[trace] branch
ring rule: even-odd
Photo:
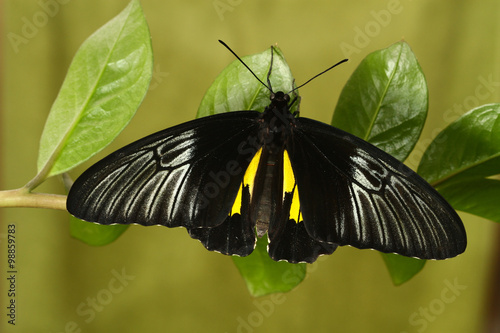
[[[0,207],[18,207],[41,208],[45,208],[62,210],[66,210],[66,196],[62,195],[42,193],[32,193],[25,187],[13,190],[0,191]]]

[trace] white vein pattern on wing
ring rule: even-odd
[[[127,155],[123,156],[119,159],[115,160],[112,164],[104,166],[96,175],[98,176],[104,173],[105,177],[99,181],[95,188],[91,190],[84,203],[87,208],[91,207],[97,216],[103,216],[104,220],[108,220],[113,219],[114,214],[113,210],[116,206],[116,200],[120,199],[120,195],[127,189],[121,186],[117,180],[125,175],[129,178],[128,175],[130,166],[136,164],[145,153],[147,158],[147,149],[151,144],[145,146],[139,151],[132,155]],[[115,168],[116,164],[120,165],[116,169],[106,175],[106,170]],[[169,136],[169,137],[162,139],[161,142],[169,139],[173,136]],[[137,174],[141,172],[141,168],[136,168]],[[95,198],[90,202],[94,205],[88,203],[91,198]],[[102,219],[98,218],[95,220],[102,221]],[[94,204],[96,203],[103,203],[101,204]]]
[[[116,207],[115,203],[119,198],[119,194],[123,192],[126,188],[117,188],[118,181],[127,171],[127,165],[124,165],[111,172],[110,174],[106,175],[90,193],[85,202],[86,206],[93,209],[93,216],[97,216],[97,221],[107,221],[114,218],[114,210]],[[107,168],[114,168],[115,163],[102,169],[97,175],[105,173]],[[102,203],[100,204],[88,205],[88,201],[95,203]],[[132,160],[136,161],[137,159]]]
[[[84,199],[83,206],[87,208],[85,208],[85,215],[87,215],[87,211],[91,211],[90,215],[94,216],[98,216],[101,214],[102,210],[106,210],[106,205],[93,205],[88,202],[102,202],[102,198],[106,196],[109,189],[115,183],[115,179],[119,177],[124,167],[120,167],[120,168],[107,175],[103,181],[100,181],[98,185],[90,191],[89,195]]]
[[[142,187],[149,176],[144,177],[143,175],[151,174],[154,170],[150,170],[155,166],[150,164],[155,161],[151,159],[154,154],[150,151],[145,151],[140,158],[133,159],[132,163],[125,165],[125,170],[121,173],[114,186],[118,190],[110,192],[111,202],[107,203],[112,207],[110,211],[118,211],[109,215],[116,216],[115,214],[123,214],[123,219],[128,220],[130,217],[130,213],[129,209],[133,204],[136,198],[137,193],[136,189]],[[131,178],[130,171],[134,171]],[[129,223],[133,223],[135,221],[129,221]]]
[[[193,158],[192,150],[187,148],[193,147],[196,142],[194,139],[195,133],[193,128],[176,137],[170,136],[161,142],[146,147],[151,151],[152,157],[148,163],[153,163],[154,168],[154,172],[144,179],[143,185],[136,190],[131,204],[127,205],[127,215],[129,219],[133,219],[132,212],[139,212],[141,220],[153,222],[150,224],[169,224],[172,220],[173,208],[162,218],[160,212],[164,211],[164,205],[175,206],[175,200],[166,200],[158,201],[168,196],[157,195],[161,193],[165,194],[167,189],[170,189],[177,179],[175,176],[178,170],[186,172],[187,164],[183,166],[179,167],[184,161],[188,161]],[[169,164],[163,163],[162,158],[167,152],[169,156],[174,155],[174,159],[169,159]],[[172,149],[162,150],[172,144],[176,145]],[[171,193],[176,193],[180,186],[176,186]]]
[[[407,248],[411,248],[409,241],[402,229],[407,231],[408,227],[403,226],[401,220],[405,220],[411,222],[411,229],[417,238],[417,242],[420,248],[428,250],[432,248],[423,235],[421,227],[418,223],[423,222],[432,235],[433,240],[437,245],[437,234],[432,225],[438,225],[445,236],[446,234],[441,224],[430,208],[416,191],[412,190],[415,185],[411,183],[404,184],[401,180],[405,180],[405,176],[381,160],[375,159],[361,149],[357,151],[358,155],[350,156],[352,162],[360,167],[364,166],[368,173],[378,179],[377,177],[387,177],[388,183],[384,185],[381,181],[380,187],[373,180],[368,178],[366,173],[362,173],[359,169],[350,170],[349,175],[335,165],[310,138],[304,135],[304,136],[315,149],[344,179],[353,180],[361,186],[357,191],[351,188],[352,193],[358,193],[361,188],[365,187],[365,190],[371,190],[377,192],[384,193],[384,195],[379,197],[382,201],[378,200],[376,205],[373,196],[369,194],[365,191],[371,203],[371,207],[375,210],[378,222],[383,223],[380,218],[382,211],[379,203],[383,203],[386,209],[391,212],[394,224],[398,229],[398,235],[401,241],[405,243]],[[397,183],[401,186],[417,208],[417,214],[422,215],[423,219],[417,219],[417,216],[406,206],[400,202],[403,198],[400,191],[397,191]],[[352,195],[351,198],[356,198],[354,202],[352,201],[355,214],[359,217],[360,208],[360,203],[359,196]],[[357,224],[353,224],[355,227],[356,237],[363,234],[361,223],[366,223],[367,219],[363,219]],[[390,192],[400,205],[397,210],[387,196]],[[380,168],[383,172],[377,174],[374,169],[367,168],[371,162]],[[398,219],[401,215],[402,208],[406,219]],[[391,228],[383,228],[387,232],[383,235],[389,237],[388,233]],[[382,243],[387,243],[383,238]],[[369,163],[365,160],[368,159]]]
[[[120,166],[105,177],[90,193],[87,199],[98,198],[92,202],[101,202],[105,197],[106,203],[102,205],[86,205],[96,209],[100,208],[100,213],[106,213],[106,219],[115,219],[120,210],[125,209],[124,218],[129,221],[132,217],[132,213],[140,210],[141,217],[153,218],[156,224],[161,224],[158,219],[154,218],[159,212],[167,210],[167,219],[171,220],[179,208],[175,205],[184,194],[181,189],[185,189],[185,182],[193,168],[198,165],[198,161],[186,162],[185,166],[179,167],[180,162],[192,159],[192,149],[185,149],[189,147],[194,147],[196,140],[187,140],[190,136],[194,136],[194,129],[182,133],[183,139],[175,138],[181,143],[167,153],[175,155],[177,150],[183,150],[173,159],[169,160],[169,164],[161,163],[163,170],[152,172],[151,167],[155,170],[157,161],[151,149],[157,149],[157,153],[161,154],[164,147],[174,136],[170,136],[158,142],[144,146],[132,156],[128,155],[114,162],[111,167],[126,160],[126,164]],[[235,133],[216,146],[211,147],[206,154],[198,156],[201,161],[205,157],[236,136],[240,135],[241,131]],[[175,197],[162,201],[158,206],[158,201],[168,197],[167,192],[175,193]],[[169,170],[169,166],[176,166],[176,168]],[[147,194],[150,190],[154,193]],[[146,176],[141,177],[141,173]],[[170,182],[175,179],[175,183]]]
[[[370,200],[371,206],[375,212],[376,217],[380,217],[380,210],[375,209],[379,206],[375,204],[372,195],[366,191],[365,186],[368,190],[380,192],[384,189],[383,183],[376,178],[382,176],[386,177],[390,174],[379,162],[361,150],[360,156],[356,155],[354,160],[350,160],[355,164],[360,166],[368,167],[368,163],[360,158],[363,156],[370,158],[370,162],[376,165],[382,172],[374,176],[370,171],[371,180],[357,169],[351,170],[347,173],[330,160],[316,144],[308,137],[304,135],[303,138],[308,140],[309,142],[330,166],[337,170],[338,174],[344,178],[350,191],[350,196],[353,207],[354,220],[351,224],[347,224],[346,218],[340,217],[339,219],[341,224],[340,231],[336,233],[340,235],[343,240],[347,235],[347,230],[353,229],[356,234],[350,236],[351,240],[353,238],[359,241],[366,240],[368,233],[363,233],[363,229],[369,230],[366,222],[370,220],[367,217],[367,210],[361,203],[359,193],[364,193],[366,199]],[[378,201],[384,203],[388,210],[395,211],[389,207],[385,201]],[[384,238],[381,242],[385,242],[385,236],[390,236],[383,233]],[[381,227],[378,232],[382,232]],[[383,200],[382,196],[379,197]],[[376,171],[371,169],[368,170]],[[383,229],[388,230],[388,228]]]
[[[398,182],[396,183],[406,192],[405,201],[406,205],[404,207],[415,222],[413,223],[415,235],[417,239],[418,244],[420,244],[421,248],[425,250],[427,249],[432,250],[432,246],[426,241],[426,237],[424,236],[423,223],[425,223],[426,229],[432,233],[432,227],[427,223],[431,220],[426,219],[422,210],[422,206],[417,204],[417,198],[419,198],[416,193],[411,191],[411,187],[403,183],[404,179],[398,179],[396,178]],[[416,213],[418,212],[423,217],[419,219],[418,216],[410,213],[413,211]],[[412,206],[419,208],[416,210],[410,210],[409,207]],[[427,211],[430,211],[430,209],[426,204]],[[440,223],[436,219],[435,222]],[[398,188],[395,186],[396,190]],[[417,221],[420,223],[415,223]]]

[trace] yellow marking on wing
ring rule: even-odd
[[[242,195],[243,184],[240,184],[239,190],[236,198],[232,207],[230,214],[230,216],[233,216],[235,214],[240,214],[241,216]]]
[[[284,171],[283,173],[284,177],[284,190],[283,197],[284,199],[285,192],[291,193],[293,190],[295,186],[295,179],[289,156],[286,150],[284,150],[284,156],[283,154],[284,159],[283,163]]]
[[[300,208],[300,203],[298,190],[295,179],[289,156],[285,149],[283,157],[283,177],[284,181],[283,188],[283,200],[286,193],[292,193],[292,202],[290,210],[289,217],[298,223],[303,221],[302,214]]]
[[[251,195],[253,192],[254,183],[261,156],[262,150],[262,148],[260,148],[255,155],[251,161],[245,173],[243,180],[243,184],[249,186],[249,191]]]
[[[231,210],[230,215],[231,216],[235,214],[241,214],[242,196],[243,186],[249,186],[249,192],[251,196],[252,194],[254,183],[255,178],[259,163],[262,151],[262,148],[260,148],[251,161],[244,175],[243,179],[243,183],[240,185],[238,193]]]

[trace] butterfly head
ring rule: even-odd
[[[272,102],[268,105],[260,118],[261,126],[259,133],[260,142],[267,147],[270,151],[274,151],[276,149],[281,150],[283,146],[290,134],[295,122],[295,117],[290,111],[290,96],[287,94],[279,91],[275,93],[272,91],[270,98]]]
[[[275,92],[277,93],[272,92],[270,97],[271,101],[271,107],[282,108],[287,108],[289,105],[290,100],[290,96],[287,94],[282,92],[282,91]]]

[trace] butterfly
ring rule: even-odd
[[[209,250],[229,255],[247,256],[254,250],[257,238],[268,234],[268,254],[273,260],[312,263],[321,255],[333,253],[337,247],[346,245],[425,259],[443,259],[453,257],[465,251],[467,241],[464,226],[456,212],[434,188],[409,168],[395,158],[360,138],[332,126],[290,112],[297,98],[293,93],[273,92],[269,78],[272,70],[273,50],[271,46],[271,64],[265,85],[231,49],[221,41],[270,92],[270,103],[263,112],[251,111],[236,111],[199,118],[155,133],[123,147],[90,167],[75,181],[68,195],[67,210],[80,219],[106,225],[119,224],[162,225],[168,227],[185,227],[192,238],[197,239]]]

